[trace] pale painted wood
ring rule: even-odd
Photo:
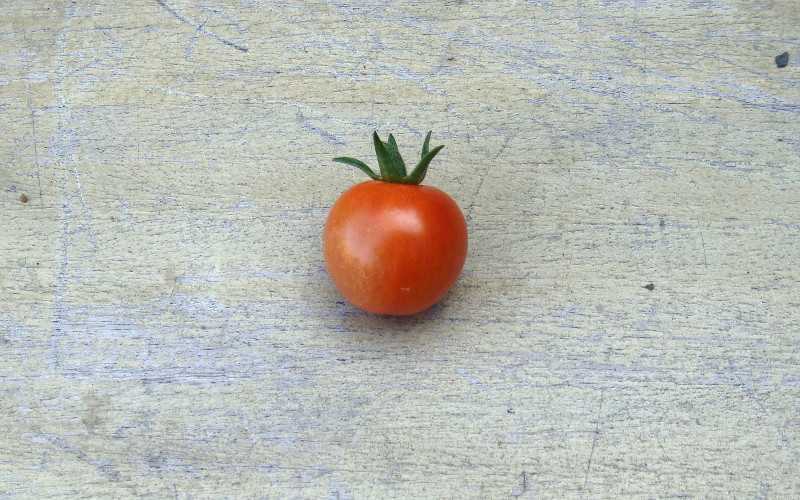
[[[799,3],[791,1],[480,2],[56,1],[3,1],[0,17],[0,498],[293,498],[799,498],[800,492],[800,84]],[[462,278],[445,301],[417,317],[402,319],[368,316],[345,305],[325,275],[319,236],[328,209],[341,191],[365,177],[329,160],[336,155],[370,158],[370,132],[394,132],[403,150],[415,156],[428,129],[446,146],[425,181],[451,193],[468,216],[472,246]],[[774,56],[789,50],[789,66],[777,69]]]

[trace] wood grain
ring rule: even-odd
[[[351,2],[27,0],[0,5],[0,477],[2,498],[795,498],[800,497],[800,186],[800,3],[788,1]],[[471,247],[464,273],[446,300],[414,318],[384,318],[358,312],[344,302],[328,279],[321,257],[320,234],[330,204],[363,174],[329,161],[335,155],[371,158],[369,133],[395,133],[402,151],[417,152],[428,129],[445,146],[425,181],[453,195],[468,217]],[[788,50],[789,65],[778,69],[773,58]]]

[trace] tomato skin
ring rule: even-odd
[[[430,186],[400,184],[371,180],[354,185],[343,193],[333,206],[328,217],[323,234],[323,249],[326,266],[335,285],[352,304],[371,313],[393,315],[409,315],[427,309],[438,301],[448,292],[459,276],[467,255],[468,239],[465,219],[457,204],[443,191]]]

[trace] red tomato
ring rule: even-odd
[[[323,237],[324,258],[331,278],[339,290],[351,303],[368,312],[392,315],[409,315],[425,310],[441,299],[450,289],[458,278],[466,258],[468,243],[466,222],[457,204],[444,192],[433,187],[394,181],[372,180],[357,184],[344,192],[332,207],[325,226]],[[428,153],[426,139],[422,161],[429,156],[425,166],[441,147]],[[391,136],[389,143],[381,143],[390,151],[397,146]],[[348,157],[340,160],[345,163],[354,164]],[[394,173],[405,173],[405,168]],[[382,173],[387,174],[382,163]]]
[[[468,241],[465,219],[456,203],[441,190],[428,186],[395,184],[381,181],[367,181],[356,185],[345,191],[332,208],[324,230],[323,244],[325,261],[332,279],[344,296],[356,306],[366,311],[380,314],[407,315],[424,310],[436,303],[448,292],[459,276],[466,258]]]

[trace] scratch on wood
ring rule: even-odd
[[[297,113],[297,119],[304,129],[319,136],[329,144],[333,146],[341,147],[346,145],[345,141],[342,140],[320,127],[313,124],[303,113],[298,110]]]
[[[182,15],[172,7],[164,0],[155,0],[157,4],[170,14],[181,22],[191,27],[197,31],[206,35],[222,43],[242,52],[246,53],[250,52],[247,46],[225,38],[210,31],[204,27],[205,23],[201,24],[197,24]]]
[[[481,175],[478,184],[476,188],[470,197],[470,201],[467,206],[465,210],[465,218],[468,223],[472,220],[472,213],[474,209],[476,200],[483,185],[485,181],[485,175]]]
[[[190,39],[189,43],[186,48],[185,53],[185,61],[192,61],[194,51],[198,38],[198,32],[205,27],[209,20],[210,21],[214,14],[210,14],[203,23],[199,25],[198,29],[195,30],[195,32]]]
[[[593,457],[598,439],[600,428],[604,399],[605,389],[601,389],[598,412],[595,429],[593,435],[587,467],[582,489],[586,489],[592,465]]]
[[[65,212],[63,227],[61,237],[61,243],[58,273],[53,291],[54,295],[53,310],[51,320],[53,327],[53,331],[50,338],[48,346],[53,367],[57,369],[61,368],[61,338],[66,330],[66,307],[64,301],[67,286],[68,276],[67,276],[69,240],[69,218]],[[63,211],[69,212],[65,195]],[[63,187],[64,191],[66,191],[66,186]]]
[[[35,109],[33,103],[33,91],[29,80],[28,83],[28,103],[30,115],[33,148],[34,156],[34,166],[36,170],[36,175],[37,179],[40,205],[44,207],[43,194],[41,180],[41,167],[38,149],[38,139],[35,121]]]
[[[85,200],[83,188],[80,181],[80,174],[76,167],[71,172],[75,179],[76,183],[76,189],[81,205],[81,210],[86,221],[88,238],[94,249],[98,251],[99,247],[97,242],[93,227],[93,220]]]
[[[703,230],[701,225],[698,220],[698,227],[701,241],[702,253],[704,267],[707,271],[709,266],[708,266],[706,246]]]
[[[524,471],[520,475],[520,482],[518,486],[512,491],[511,495],[515,497],[519,497],[528,492],[530,487],[529,484],[529,474]]]

